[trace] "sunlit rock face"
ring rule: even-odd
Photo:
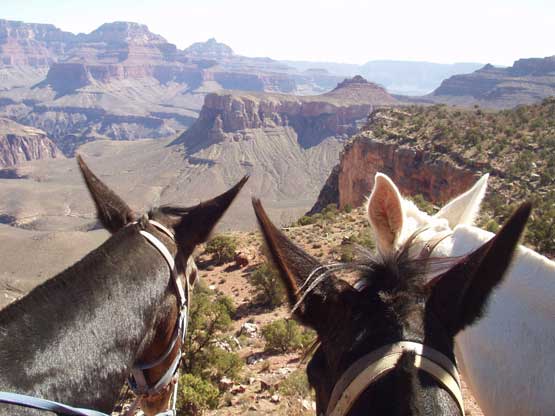
[[[15,165],[21,162],[53,158],[64,158],[63,154],[58,148],[47,136],[43,131],[28,126],[24,126],[7,119],[0,118],[0,167],[7,167]]]

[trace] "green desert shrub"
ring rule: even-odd
[[[255,269],[251,274],[249,280],[255,290],[256,301],[268,306],[273,307],[281,305],[284,299],[285,291],[278,272],[271,263],[266,262]]]
[[[177,416],[190,416],[202,415],[206,410],[215,408],[217,406],[220,393],[217,387],[208,381],[192,374],[184,374],[180,376],[177,400]]]
[[[305,369],[298,369],[290,374],[286,379],[282,381],[279,385],[278,391],[284,396],[293,397],[306,397],[310,395],[310,387]]]
[[[352,242],[359,245],[372,250],[375,248],[375,241],[373,232],[370,226],[366,225],[365,227],[360,230],[357,234],[351,237]]]
[[[333,221],[336,217],[339,211],[338,210],[337,205],[332,203],[333,204],[329,204],[322,210],[322,214],[323,218],[329,221]]]
[[[280,319],[264,326],[261,331],[265,344],[266,350],[271,351],[275,351],[283,353],[294,351],[303,348],[305,348],[311,343],[315,336],[313,331],[303,329],[296,321],[288,319]]]
[[[235,308],[232,301],[229,297],[209,291],[205,287],[196,286],[192,306],[190,310],[187,335],[185,342],[182,369],[182,373],[189,373],[208,381],[216,381],[224,375],[233,379],[237,377],[244,363],[237,354],[223,349],[221,345],[228,345],[232,347],[224,334],[232,328],[232,317],[235,313]]]
[[[412,199],[412,200],[419,209],[431,215],[432,214],[434,213],[434,206],[428,201],[420,194],[416,194]]]
[[[303,216],[297,220],[296,225],[302,226],[307,225],[314,224],[316,221],[316,219],[312,216],[305,215]]]
[[[231,236],[222,235],[218,235],[211,239],[206,245],[205,253],[211,254],[218,264],[223,264],[228,262],[233,261],[237,247],[236,239]]]
[[[350,244],[344,244],[340,246],[340,261],[344,263],[350,263],[354,261],[355,259],[355,252],[354,247]]]

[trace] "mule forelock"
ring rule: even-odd
[[[420,293],[425,290],[429,281],[434,277],[447,271],[459,258],[433,257],[433,250],[442,240],[434,240],[427,242],[420,241],[419,236],[428,230],[426,226],[415,231],[394,254],[386,255],[375,253],[370,249],[353,243],[357,259],[352,262],[336,263],[320,266],[313,270],[302,287],[299,288],[300,295],[299,299],[292,309],[291,314],[301,305],[306,297],[321,283],[339,271],[352,271],[359,272],[361,276],[354,285],[360,293],[369,287],[393,293],[405,292],[410,293]],[[429,249],[422,249],[423,245]]]

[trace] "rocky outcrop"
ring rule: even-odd
[[[56,61],[64,52],[67,45],[75,41],[77,37],[70,33],[61,31],[53,25],[47,24],[31,24],[22,22],[0,19],[0,66],[4,65],[9,66],[17,66],[22,65],[36,68],[43,67],[48,67],[51,63]]]
[[[292,127],[298,136],[300,146],[307,148],[318,144],[328,137],[347,137],[356,133],[359,127],[374,107],[380,105],[395,105],[397,101],[378,86],[368,82],[361,77],[356,77],[341,83],[331,92],[317,96],[304,97],[279,94],[215,93],[207,95],[198,121],[178,139],[190,146],[204,146],[224,140],[241,140],[249,137],[248,131],[254,129],[268,129],[282,127]]]
[[[435,102],[454,104],[477,104],[485,107],[500,108],[509,108],[522,104],[529,104],[538,102],[547,97],[555,95],[555,56],[543,58],[522,59],[515,62],[513,66],[506,68],[498,68],[489,64],[471,74],[457,75],[451,77],[444,81],[428,98]]]
[[[217,42],[215,38],[211,38],[205,42],[200,42],[194,43],[183,51],[186,56],[194,58],[209,59],[220,60],[230,58],[234,55],[232,48],[225,44]]]
[[[555,55],[550,57],[542,58],[538,58],[520,59],[514,62],[512,67],[508,68],[508,72],[513,75],[518,76],[526,76],[530,75],[535,76],[555,76]]]
[[[341,208],[348,206],[357,207],[363,204],[373,188],[375,173],[380,172],[389,175],[399,188],[402,194],[408,196],[422,195],[425,199],[435,204],[441,205],[460,193],[460,189],[467,189],[477,180],[477,175],[472,171],[458,166],[443,155],[427,153],[412,147],[393,142],[388,142],[376,139],[368,132],[363,132],[346,145],[340,157],[340,162],[333,170],[309,215],[319,212],[329,204],[334,202]]]
[[[152,33],[146,25],[133,22],[129,22],[119,21],[120,22],[107,23],[103,24],[88,35],[83,34],[79,35],[81,39],[88,42],[124,43],[145,44],[167,44],[167,41],[162,36]]]
[[[63,158],[63,154],[51,140],[46,135],[43,131],[28,126],[24,126],[7,119],[0,118],[0,167],[6,167],[15,165],[21,162],[28,161],[52,158]]]
[[[402,194],[412,196],[419,194],[432,203],[441,205],[460,193],[460,189],[467,189],[478,179],[472,171],[459,168],[453,163],[446,159],[425,153],[415,149],[395,144],[381,142],[368,137],[362,136],[348,145],[342,155],[338,173],[339,207],[343,208],[348,205],[352,207],[360,206],[372,190],[375,173],[380,172],[387,174],[397,185]]]

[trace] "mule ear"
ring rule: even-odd
[[[405,214],[402,202],[402,198],[398,189],[388,176],[378,172],[375,177],[373,190],[368,200],[367,211],[370,223],[374,231],[376,238],[377,247],[382,255],[389,255],[395,251],[395,245],[401,233],[405,220]]]
[[[450,227],[455,229],[455,226],[460,224],[469,225],[473,225],[476,218],[480,210],[481,204],[486,192],[489,174],[485,174],[474,184],[472,188],[457,197],[448,203],[438,212],[433,216],[436,218],[442,218],[447,220]]]
[[[332,311],[338,309],[331,306],[339,301],[339,297],[343,292],[353,290],[350,285],[332,275],[326,278],[302,299],[302,294],[306,288],[304,283],[310,284],[313,280],[307,282],[313,271],[322,266],[316,259],[297,246],[279,230],[275,227],[268,217],[260,201],[253,198],[253,206],[259,225],[273,261],[279,272],[285,287],[290,306],[298,306],[294,313],[296,318],[304,324],[316,329],[320,335],[325,330],[329,323],[328,317]]]
[[[93,199],[96,207],[98,219],[106,229],[112,233],[117,232],[127,224],[134,221],[137,217],[133,210],[118,196],[100,180],[97,176],[93,174],[80,155],[77,155],[77,161],[81,172],[91,196]]]
[[[428,304],[442,321],[453,336],[466,327],[479,320],[484,313],[489,298],[494,288],[501,282],[506,271],[510,265],[512,257],[531,211],[531,203],[525,203],[520,206],[497,234],[492,239],[470,254],[458,261],[453,268],[430,282],[431,294]]]
[[[244,176],[241,180],[226,192],[212,199],[202,202],[196,206],[183,209],[173,214],[180,217],[174,228],[180,247],[183,249],[186,256],[190,255],[193,251],[196,245],[200,244],[206,241],[213,229],[234,200],[249,178],[248,176]]]

